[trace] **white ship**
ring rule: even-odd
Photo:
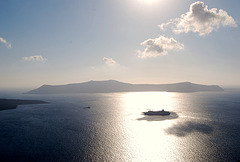
[[[162,115],[160,116],[170,115],[170,112],[166,111],[165,112],[163,108],[161,111],[154,111],[150,110],[146,112],[143,112],[144,115]]]

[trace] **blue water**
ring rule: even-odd
[[[34,105],[22,105],[17,107],[17,109],[0,111],[0,161],[236,161],[240,160],[240,91],[225,91],[219,92],[179,93],[157,92],[107,93],[109,94],[73,94],[51,95],[0,94],[0,98],[37,99],[50,102],[50,104]],[[166,117],[156,116],[152,117],[144,116],[140,113],[148,109],[159,110],[163,109],[171,111],[171,115]],[[90,109],[84,109],[85,106],[90,106]]]

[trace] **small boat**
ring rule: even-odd
[[[154,111],[150,110],[146,112],[143,112],[144,115],[162,115],[160,116],[170,115],[170,112],[166,111],[165,112],[163,108],[161,111]]]
[[[86,106],[88,107],[83,107],[83,109],[90,109],[90,106]]]

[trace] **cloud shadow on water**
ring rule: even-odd
[[[178,114],[174,112],[170,112],[170,115],[164,116],[158,116],[160,115],[153,116],[149,116],[145,115],[144,117],[140,118],[139,118],[136,120],[143,121],[141,120],[150,121],[161,121],[166,120],[177,119],[178,118]]]
[[[171,135],[174,135],[179,137],[183,137],[191,133],[197,132],[205,134],[209,134],[213,132],[213,128],[208,125],[200,123],[188,121],[186,122],[185,122],[181,124],[177,124],[172,127],[169,128],[165,130],[165,132]]]

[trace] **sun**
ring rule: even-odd
[[[158,1],[159,0],[139,0],[140,2],[146,4],[151,5]]]

